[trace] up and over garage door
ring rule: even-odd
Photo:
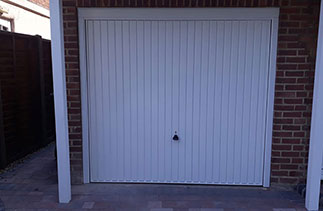
[[[112,18],[89,18],[84,23],[84,34],[86,66],[85,74],[86,80],[87,114],[89,165],[89,177],[91,182],[132,182],[259,185],[263,185],[266,144],[266,136],[268,112],[270,85],[273,81],[269,80],[272,36],[272,20],[263,18],[254,19],[248,18],[230,18],[230,14],[223,18],[214,18],[206,16],[194,18],[194,11],[185,13],[185,9],[177,10],[190,18],[172,17],[172,10],[154,10],[161,15],[154,18],[154,12],[146,14],[144,9],[131,11],[130,16],[123,10],[113,13],[106,12]],[[203,13],[203,9],[196,12]]]

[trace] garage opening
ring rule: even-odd
[[[126,12],[114,16],[107,11],[111,18],[89,18],[84,21],[84,44],[85,66],[83,75],[86,79],[82,95],[86,91],[87,135],[88,141],[89,181],[94,182],[129,182],[251,185],[264,185],[266,149],[270,151],[266,143],[266,135],[272,127],[267,123],[272,121],[271,88],[274,82],[271,71],[273,29],[272,19],[260,18],[233,18],[229,16],[221,18],[206,14],[201,18],[180,8],[186,15],[175,17],[176,10],[163,9],[155,10],[161,16],[149,15],[151,10],[129,9],[132,13],[128,16]],[[203,13],[203,9],[198,10],[198,14]]]

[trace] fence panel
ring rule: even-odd
[[[45,145],[54,139],[55,130],[53,122],[54,116],[52,95],[53,89],[52,87],[50,47],[50,42],[42,39],[38,36],[31,36],[7,32],[0,32],[0,39],[2,43],[0,46],[0,83],[2,110],[0,113],[0,127],[2,121],[3,125],[1,132],[0,142],[1,152],[7,156],[1,156],[0,167],[4,167],[8,164]]]

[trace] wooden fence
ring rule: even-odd
[[[1,42],[0,47],[0,169],[5,167],[10,163],[32,152],[54,140],[55,134],[55,127],[53,97],[51,56],[50,41],[42,39],[40,36],[32,36],[8,32],[0,32],[0,38]]]

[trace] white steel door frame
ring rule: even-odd
[[[321,184],[321,180],[322,156],[323,155],[322,138],[323,133],[321,128],[323,120],[323,114],[322,110],[323,100],[322,83],[323,79],[323,38],[322,40],[323,32],[323,1],[321,1],[319,27],[316,60],[315,75],[314,90],[312,112],[310,142],[307,175],[306,194],[305,207],[309,210],[318,210],[319,208]]]
[[[78,8],[79,30],[80,67],[81,77],[81,92],[82,114],[82,129],[83,151],[83,169],[84,183],[90,183],[89,152],[89,132],[88,121],[87,66],[85,25],[87,20],[271,20],[271,26],[270,51],[269,65],[268,86],[267,93],[266,128],[264,136],[265,140],[264,165],[263,180],[263,187],[269,187],[270,183],[271,148],[272,142],[273,111],[274,101],[274,94],[276,67],[277,38],[278,36],[278,24],[279,8],[193,8],[169,8],[165,9],[155,8]]]

